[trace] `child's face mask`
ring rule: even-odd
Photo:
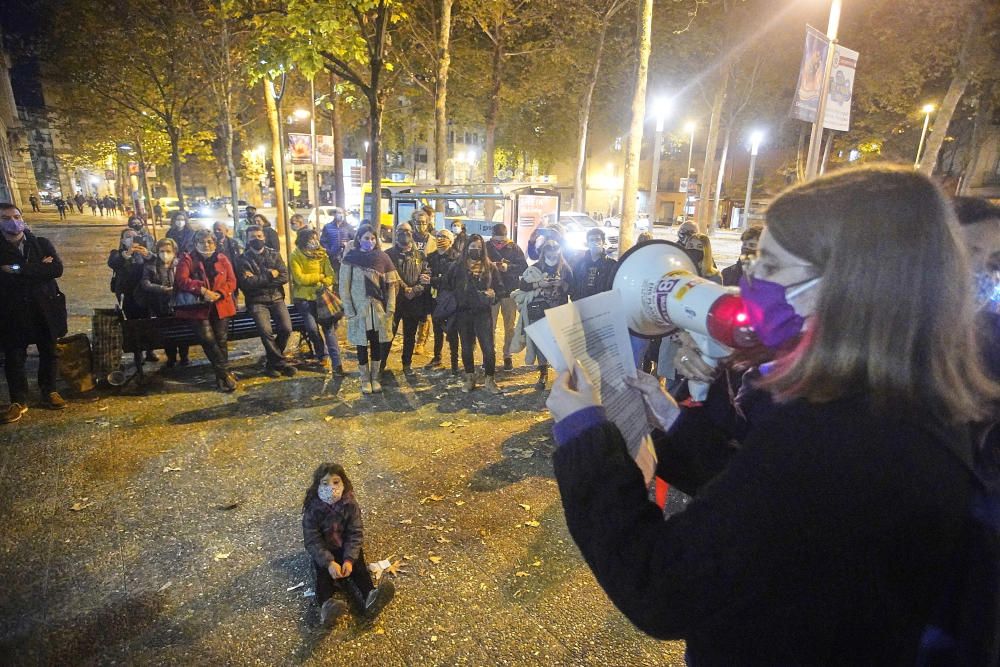
[[[337,475],[327,475],[320,483],[317,489],[318,496],[324,502],[331,505],[339,501],[343,495],[344,487],[343,480]]]

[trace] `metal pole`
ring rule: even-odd
[[[745,228],[749,227],[749,220],[753,180],[755,168],[755,164],[758,152],[759,145],[757,141],[753,141],[751,148],[751,157],[748,174],[748,178],[746,195],[742,221],[740,227]]]
[[[926,111],[925,116],[924,123],[917,150],[914,164],[914,168],[919,168],[921,154],[925,141],[929,126],[929,119],[931,111]]]
[[[315,222],[316,229],[320,230],[319,193],[318,162],[318,151],[316,129],[316,100],[314,83],[314,79],[310,79],[310,96],[311,102],[310,119],[312,180],[314,193],[313,202]]]
[[[835,56],[842,0],[833,0],[830,13],[827,33],[828,47],[822,80],[817,103],[816,118],[812,126],[807,161],[805,179],[810,180],[817,176],[822,145],[822,135],[830,81]]]
[[[647,211],[650,217],[650,223],[655,224],[656,218],[657,206],[659,171],[660,169],[660,157],[662,149],[663,133],[663,123],[662,119],[658,119],[657,124],[657,129],[655,135],[649,202]]]
[[[692,165],[693,152],[694,130],[693,127],[690,134],[689,143],[689,157],[687,167],[687,171],[685,175],[688,178],[690,178],[691,169]]]

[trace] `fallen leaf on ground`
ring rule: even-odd
[[[446,422],[441,422],[438,427],[444,427],[444,428],[453,426],[453,422],[449,421],[444,421]]]
[[[73,504],[70,508],[73,511],[80,511],[94,504],[95,503],[89,502],[86,503],[78,502]]]
[[[432,454],[436,454],[440,453],[443,449],[444,448],[438,448],[432,452]]]
[[[428,502],[437,502],[442,500],[445,498],[442,496],[434,494],[426,497],[420,500],[420,504],[425,504]]]
[[[521,503],[519,503],[519,507],[526,511],[530,511],[531,507],[529,504]]]
[[[329,422],[333,420],[334,418],[331,416],[326,416],[325,418],[324,416],[324,421]]]
[[[178,467],[167,466],[163,468],[163,473],[182,471],[182,468]]]
[[[232,552],[228,552],[224,553],[220,552],[215,554],[214,559],[217,561],[227,559],[230,557],[231,553]]]
[[[441,562],[443,557],[439,556],[431,555],[432,556],[428,556],[428,558],[433,564],[437,564]]]
[[[461,500],[459,500],[455,502],[456,507],[457,506],[462,506],[467,503],[466,502]]]
[[[534,567],[540,567],[542,564],[541,560],[536,559],[531,565]]]
[[[516,577],[526,577],[530,576],[528,572],[522,571],[517,571],[515,574]]]
[[[533,418],[535,422],[543,422],[547,420],[549,416],[542,415],[538,415]]]
[[[443,536],[439,536],[436,541],[439,543],[451,543],[451,540]]]
[[[525,527],[526,526],[533,527],[539,527],[540,525],[541,524],[537,521],[532,520],[524,522]]]
[[[397,576],[405,572],[404,567],[406,566],[399,560],[395,560],[389,567],[385,569],[385,571]]]
[[[412,519],[403,519],[398,523],[406,525],[411,524],[413,523]]]

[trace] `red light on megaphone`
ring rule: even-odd
[[[749,317],[742,300],[737,294],[725,294],[716,300],[710,308],[706,321],[708,334],[719,343],[733,348],[752,347],[757,342],[749,323]]]

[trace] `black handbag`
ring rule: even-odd
[[[203,296],[184,291],[178,291],[173,292],[170,301],[170,307],[175,310],[180,310],[196,308],[210,303],[205,300]]]
[[[432,317],[436,321],[441,322],[445,322],[455,315],[458,309],[458,304],[456,296],[454,292],[449,290],[442,290],[438,293]]]

